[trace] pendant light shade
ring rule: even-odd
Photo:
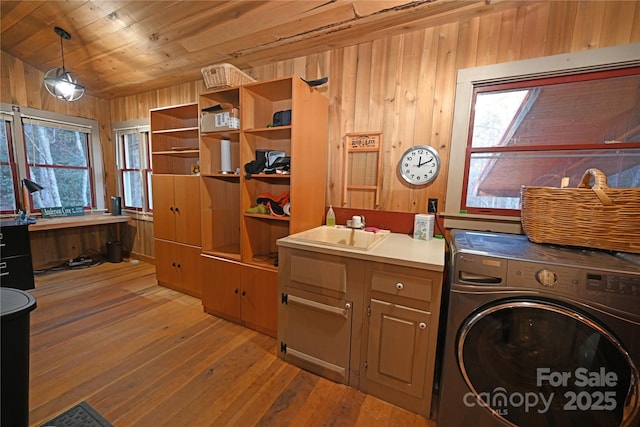
[[[70,33],[59,27],[55,27],[54,30],[61,40],[62,67],[49,70],[45,75],[44,80],[44,86],[50,94],[63,101],[75,101],[83,96],[85,89],[83,85],[79,84],[77,78],[70,71],[65,68],[64,62],[63,39],[68,40],[71,38]]]

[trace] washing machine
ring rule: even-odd
[[[640,352],[640,265],[605,251],[596,251],[533,243],[525,236],[461,230],[453,230],[451,237],[451,255],[446,333],[442,362],[437,427],[496,426],[546,427],[591,426],[638,426],[640,422],[639,380]]]

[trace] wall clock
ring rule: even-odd
[[[414,185],[423,185],[427,184],[436,178],[439,172],[441,164],[439,154],[433,147],[424,145],[417,145],[411,147],[404,152],[398,163],[398,170],[402,178],[407,182]]]

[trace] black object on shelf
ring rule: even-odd
[[[307,81],[307,80],[300,78],[311,87],[319,86],[324,84],[328,82],[328,77],[323,77],[323,78],[312,80]]]
[[[122,214],[122,210],[121,212],[122,206],[122,200],[120,196],[112,196],[111,199],[111,211],[112,215],[117,216],[123,215]]]

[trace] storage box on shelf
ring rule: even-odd
[[[157,279],[161,285],[200,297],[201,291],[200,257],[201,247],[201,228],[200,181],[197,175],[192,174],[192,165],[199,163],[198,117],[198,103],[169,107],[150,110],[151,133],[151,142],[153,161],[153,172],[152,176],[154,208],[154,249],[156,261]]]
[[[328,107],[326,98],[297,77],[286,77],[232,88],[206,92],[200,95],[200,110],[219,104],[238,108],[240,112],[240,131],[201,132],[200,138],[202,198],[203,303],[205,311],[237,322],[272,336],[276,336],[277,318],[277,239],[322,224],[325,199]],[[257,149],[284,151],[291,159],[291,171],[289,175],[259,173],[246,176],[244,166],[255,159]],[[291,216],[277,216],[246,211],[256,206],[258,196],[270,195],[277,197],[285,192],[290,194]],[[223,138],[231,141],[232,169],[240,168],[240,175],[220,173],[220,142]],[[272,127],[273,115],[282,110],[292,110],[291,125]]]

